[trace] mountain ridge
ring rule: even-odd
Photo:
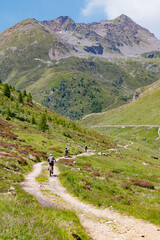
[[[60,17],[54,20],[40,22],[34,19],[27,19],[13,26],[0,34],[0,78],[2,82],[6,82],[18,89],[26,89],[27,92],[31,92],[35,100],[40,102],[57,112],[75,120],[80,118],[87,114],[94,112],[99,112],[106,109],[119,106],[132,98],[134,91],[138,88],[152,83],[160,78],[160,68],[158,62],[158,51],[159,41],[147,30],[141,27],[125,15],[123,15],[113,20],[105,20],[98,23],[85,24],[76,23],[69,17]],[[144,53],[144,50],[150,52]]]
[[[159,49],[160,45],[158,41],[155,36],[146,29],[137,24],[130,18],[123,14],[118,17],[113,20],[103,20],[100,22],[95,22],[86,24],[82,23],[75,23],[70,17],[66,16],[62,16],[54,20],[48,21],[42,21],[41,23],[48,27],[52,30],[56,32],[63,40],[68,40],[70,44],[74,46],[74,49],[84,54],[83,50],[85,49],[85,43],[88,43],[90,47],[96,47],[97,41],[103,49],[100,54],[107,58],[107,52],[110,51],[117,54],[128,55],[134,55],[138,53],[135,48],[138,44],[140,53],[149,52],[147,51]],[[95,52],[90,49],[89,53],[95,54]],[[125,45],[127,45],[129,49],[124,49]],[[83,48],[79,48],[78,44],[83,46]],[[84,38],[88,40],[88,42],[84,42]],[[108,52],[108,58],[110,55]]]
[[[71,56],[85,57],[94,56],[94,55],[106,58],[113,57],[120,57],[140,54],[151,51],[160,50],[160,41],[151,33],[146,29],[137,24],[130,18],[122,13],[122,15],[112,20],[103,20],[99,22],[87,23],[89,24],[81,23],[75,23],[70,17],[66,16],[62,16],[50,21],[49,20],[41,21],[41,22],[35,19],[27,19],[20,22],[11,27],[4,31],[0,35],[0,47],[4,42],[4,38],[8,37],[15,33],[18,30],[23,28],[25,32],[29,31],[29,28],[40,28],[46,33],[50,34],[59,41],[68,47]],[[55,52],[53,52],[53,56],[52,61],[55,56],[55,60],[63,58],[64,56],[56,57],[56,51],[60,50],[55,46]],[[5,54],[1,50],[0,54]],[[102,50],[98,51],[99,47]]]

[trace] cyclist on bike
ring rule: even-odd
[[[53,169],[55,161],[55,160],[52,154],[51,153],[48,159],[49,164],[49,168],[51,165],[52,175],[53,173]]]
[[[68,156],[69,150],[69,148],[67,146],[65,149],[65,156]]]

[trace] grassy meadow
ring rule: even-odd
[[[28,194],[23,191],[17,186],[15,191],[15,195],[0,195],[0,199],[1,223],[1,228],[0,239],[7,240],[31,240],[35,239],[39,240],[62,239],[69,239],[73,240],[76,238],[73,236],[78,236],[82,239],[89,240],[90,238],[85,234],[84,230],[81,225],[78,218],[74,212],[57,209],[51,207],[47,207],[41,206],[35,198]]]
[[[153,158],[150,156],[155,156],[155,152],[149,148],[141,147],[137,150],[138,144],[132,144],[128,141],[124,142],[117,140],[117,147],[113,149],[104,151],[103,155],[96,154],[89,157],[80,157],[76,158],[76,164],[74,164],[73,160],[68,160],[61,159],[58,164],[61,171],[60,179],[62,183],[67,189],[70,192],[82,200],[102,208],[105,207],[110,207],[126,214],[150,221],[151,222],[160,225],[160,213],[159,209],[160,203],[159,195],[160,189],[160,165],[159,160]],[[160,156],[157,152],[156,156],[160,157]],[[127,149],[124,148],[128,145]]]
[[[16,92],[13,88],[9,86],[10,92],[10,96],[4,95],[4,84],[0,84],[0,172],[0,204],[1,216],[0,239],[7,240],[38,239],[75,239],[75,236],[79,236],[82,239],[90,239],[85,233],[75,213],[71,211],[66,211],[49,207],[42,207],[35,198],[26,193],[20,188],[20,184],[24,179],[25,174],[31,171],[34,164],[42,161],[46,161],[50,153],[56,157],[64,156],[64,150],[67,145],[69,147],[70,155],[78,154],[84,151],[85,144],[87,143],[88,147],[95,149],[104,148],[114,145],[111,140],[91,130],[84,128],[68,119],[63,117],[36,103],[31,100],[27,100],[29,94],[23,97],[23,102],[20,103],[19,92]]]
[[[159,162],[160,156],[160,149],[159,126],[160,119],[159,110],[160,103],[159,98],[160,90],[159,81],[141,90],[142,95],[137,100],[113,110],[102,113],[90,115],[81,121],[82,124],[89,126],[96,131],[104,135],[112,137],[117,146],[115,149],[110,152],[106,152],[107,156],[94,156],[92,162],[86,159],[80,159],[80,166],[82,166],[82,182],[86,179],[91,186],[91,195],[87,190],[82,188],[82,193],[79,193],[75,186],[74,194],[80,195],[81,199],[85,199],[94,202],[103,206],[110,206],[121,211],[142,219],[148,220],[159,225],[160,214],[159,209],[160,166]],[[68,181],[68,189],[70,189],[70,182],[72,178],[64,164],[60,164],[63,170],[62,181]],[[89,164],[89,172],[84,171],[85,164]],[[95,191],[99,191],[97,195],[101,196],[98,200],[94,197]],[[98,175],[94,178],[94,172],[98,171]],[[106,198],[103,197],[106,191]],[[99,166],[97,166],[97,162],[99,162]]]
[[[159,198],[160,184],[159,161],[151,156],[160,157],[158,149],[158,140],[151,144],[153,139],[157,138],[157,129],[148,129],[148,135],[143,135],[143,128],[138,130],[135,128],[134,132],[141,135],[132,135],[133,131],[128,132],[122,128],[118,136],[119,130],[114,129],[115,132],[106,132],[105,127],[99,133],[81,126],[67,118],[63,117],[36,103],[30,99],[23,93],[23,100],[20,104],[20,93],[9,86],[11,96],[7,97],[4,93],[4,84],[0,84],[0,163],[0,192],[1,230],[0,239],[28,239],[64,239],[75,239],[76,235],[83,239],[90,239],[85,233],[75,213],[71,211],[41,206],[35,198],[25,192],[20,188],[20,184],[24,179],[25,174],[31,171],[34,164],[43,161],[47,161],[47,157],[51,152],[56,158],[64,155],[64,148],[68,145],[70,157],[83,152],[86,144],[89,150],[95,152],[95,155],[88,157],[78,157],[75,165],[72,158],[67,160],[63,159],[57,164],[61,171],[60,179],[67,190],[77,196],[82,200],[93,204],[99,207],[110,207],[129,215],[148,220],[153,223],[160,225]],[[39,181],[45,181],[48,177],[48,172],[44,172],[44,174],[36,179]],[[126,132],[128,133],[128,140],[121,137],[125,136]],[[146,137],[146,141],[141,140],[142,137]],[[99,156],[99,152],[106,153]],[[127,149],[124,148],[128,145]]]

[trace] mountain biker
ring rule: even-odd
[[[48,159],[49,164],[49,168],[51,165],[52,175],[53,173],[53,169],[55,161],[55,160],[52,154],[51,153]]]
[[[85,147],[85,152],[87,152],[87,148],[88,149],[86,145]]]
[[[65,149],[65,156],[67,156],[69,152],[69,148],[67,146]]]

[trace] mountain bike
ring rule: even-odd
[[[54,164],[52,167],[50,164],[49,167],[49,174],[50,178],[53,173],[54,167]],[[53,167],[53,170],[52,168]]]

